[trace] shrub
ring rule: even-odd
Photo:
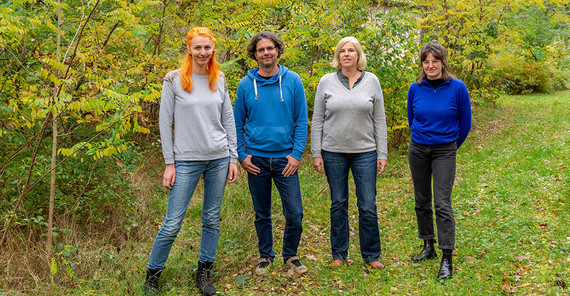
[[[555,85],[560,83],[560,78],[547,61],[540,62],[528,60],[521,56],[505,52],[491,55],[489,60],[494,72],[492,83],[501,90],[510,94],[521,94],[537,92],[540,93],[553,91]]]

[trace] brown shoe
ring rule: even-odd
[[[256,275],[264,275],[268,273],[268,267],[272,262],[271,258],[261,257],[254,271]]]
[[[302,264],[299,257],[298,256],[294,256],[289,258],[284,263],[294,271],[299,274],[305,273],[308,270],[307,267]]]
[[[332,261],[330,265],[331,268],[337,268],[342,266],[342,260],[341,260],[336,259]]]
[[[371,268],[376,269],[384,269],[385,267],[381,262],[377,261],[374,261],[369,263]]]

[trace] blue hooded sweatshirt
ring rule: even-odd
[[[412,134],[413,141],[419,144],[426,145],[434,145],[448,143],[457,141],[457,148],[459,148],[465,140],[471,128],[471,107],[469,94],[466,85],[460,80],[454,78],[443,83],[436,89],[431,86],[425,78],[422,84],[413,83],[409,89],[407,107],[408,121]]]
[[[300,160],[305,148],[308,131],[308,123],[307,104],[303,84],[298,74],[279,64],[279,73],[269,78],[265,78],[258,75],[259,67],[248,71],[248,75],[241,80],[238,86],[234,109],[234,115],[237,133],[238,157],[239,163],[248,155],[263,157],[284,157],[288,155]]]

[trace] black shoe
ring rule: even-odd
[[[452,277],[453,273],[452,258],[452,254],[443,254],[440,269],[438,275],[438,279],[440,279],[444,280]]]
[[[158,295],[159,289],[159,279],[162,272],[162,269],[147,269],[146,277],[144,287],[144,295],[150,296],[154,296]]]
[[[419,262],[426,260],[436,259],[437,258],[437,254],[434,247],[435,240],[431,239],[433,240],[424,240],[424,247],[420,254],[416,256],[411,258],[412,261],[416,263]]]
[[[210,279],[212,271],[213,262],[198,262],[198,267],[196,275],[196,286],[202,294],[210,296],[215,295],[217,291],[216,291],[215,287],[211,284]]]

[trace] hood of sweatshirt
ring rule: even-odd
[[[267,78],[263,77],[258,74],[259,67],[252,69],[248,71],[247,75],[251,80],[255,80],[257,84],[261,85],[277,83],[279,82],[279,77],[285,78],[283,77],[288,73],[289,69],[285,66],[278,64],[279,70],[279,72],[275,75],[269,78]]]

